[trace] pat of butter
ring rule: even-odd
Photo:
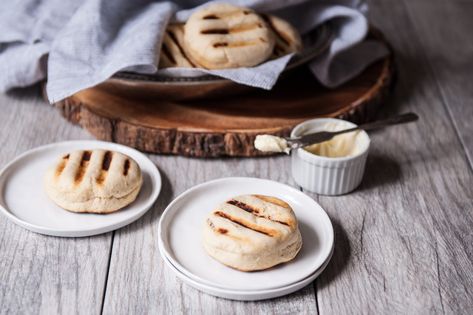
[[[289,154],[290,150],[287,141],[283,138],[271,135],[257,135],[255,140],[254,143],[255,148],[263,152],[284,152],[288,154]]]
[[[359,130],[344,134],[338,135],[331,139],[331,140],[311,145],[309,145],[303,149],[311,153],[319,156],[330,157],[347,157],[357,155],[360,151],[360,141],[359,136],[360,132]],[[327,123],[318,131],[337,131],[350,128],[345,125],[337,123]]]

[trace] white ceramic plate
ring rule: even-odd
[[[333,254],[333,246],[327,259],[320,268],[306,278],[298,282],[282,287],[273,289],[256,291],[247,291],[229,290],[211,286],[205,283],[202,283],[189,277],[176,268],[165,256],[162,243],[159,244],[159,249],[164,262],[174,273],[177,277],[192,287],[208,294],[228,299],[247,301],[254,301],[280,297],[295,292],[312,283],[326,268]]]
[[[157,198],[161,189],[161,178],[157,167],[143,154],[134,149],[119,144],[97,141],[69,141],[47,145],[25,152],[3,168],[0,172],[0,212],[15,223],[31,231],[48,235],[68,237],[78,237],[94,235],[111,231],[124,226],[138,219],[151,207]],[[136,200],[128,206],[114,213],[108,214],[73,213],[60,208],[49,199],[44,191],[43,180],[46,170],[62,155],[75,150],[96,148],[117,151],[132,157],[139,165],[143,174],[143,186]]]
[[[284,184],[268,180],[253,178],[225,178],[203,183],[185,192],[175,199],[165,210],[160,220],[159,227],[159,237],[165,255],[177,269],[191,279],[210,286],[224,289],[246,291],[257,291],[275,289],[299,282],[311,275],[322,266],[329,256],[333,246],[334,238],[333,228],[328,216],[318,203],[300,191]],[[260,194],[277,196],[290,204],[298,219],[303,241],[303,246],[300,252],[293,261],[262,271],[246,273],[227,267],[208,256],[202,246],[202,230],[206,215],[222,202],[232,197],[243,194]]]

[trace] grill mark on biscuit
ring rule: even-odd
[[[163,42],[162,46],[162,50],[165,56],[171,63],[176,64],[176,62],[174,58],[168,48],[166,44]]]
[[[282,42],[289,48],[292,46],[291,40],[288,36],[281,32],[279,32],[277,33]]]
[[[201,34],[229,34],[229,30],[227,29],[207,29],[205,30],[201,30]]]
[[[213,230],[221,234],[227,234],[228,232],[228,230],[224,228],[216,228],[212,221],[208,219],[207,218],[207,223],[210,227]]]
[[[58,177],[60,176],[66,165],[66,164],[70,157],[70,154],[65,154],[67,155],[63,156],[58,165],[55,171],[55,176]]]
[[[276,36],[284,43],[288,46],[290,46],[290,40],[285,36],[281,33],[280,33],[267,15],[263,14],[262,17]]]
[[[106,178],[106,173],[102,170],[99,174],[100,175],[96,178],[96,182],[98,185],[102,185],[104,182]]]
[[[81,162],[84,161],[89,161],[91,157],[91,153],[92,155],[91,151],[84,151],[82,157]]]
[[[113,153],[110,151],[106,151],[104,155],[104,157],[102,163],[102,170],[108,171],[113,157]]]
[[[224,34],[222,35],[238,33],[242,32],[246,32],[254,30],[258,28],[263,28],[263,26],[261,23],[257,22],[258,23],[245,24],[231,28],[227,29],[225,28],[215,29],[211,29],[201,30],[201,34]]]
[[[66,165],[66,160],[64,157],[60,162],[56,169],[55,173],[56,177],[59,177],[64,169]]]
[[[272,220],[273,221],[289,227],[291,226],[286,222],[272,219],[269,220]],[[269,217],[267,218],[269,219]]]
[[[226,43],[228,42],[218,42],[213,44],[213,47],[217,48],[220,47],[224,47],[235,48],[247,46],[256,45],[258,44],[258,41],[254,40],[250,41],[245,41]]]
[[[220,18],[216,15],[214,14],[210,14],[205,16],[201,19],[208,20],[217,20]]]
[[[227,201],[227,203],[235,206],[241,209],[254,214],[259,214],[259,210],[245,203],[238,201],[234,199],[230,199],[232,200]]]
[[[253,225],[246,222],[244,222],[228,214],[227,214],[222,211],[217,211],[213,213],[218,216],[228,220],[234,223],[243,227],[254,231],[265,235],[271,237],[273,237],[275,233],[273,232],[275,231],[271,230],[262,227],[258,227]]]
[[[90,162],[91,155],[91,151],[84,151],[82,154],[81,161],[75,176],[74,181],[77,184],[79,184],[82,180],[85,174],[87,167],[89,160]]]
[[[127,176],[130,166],[130,162],[127,158],[124,163],[123,175],[126,176]]]
[[[113,155],[114,154],[110,151],[106,151],[103,157],[102,163],[101,170],[97,178],[96,177],[96,182],[98,185],[102,185],[105,181],[112,161]]]
[[[227,47],[228,45],[228,43],[224,42],[219,42],[214,44],[213,43],[213,47],[217,48],[220,47]]]
[[[179,51],[184,59],[193,67],[195,67],[195,65],[188,57],[184,50],[179,43],[175,34],[171,31],[167,31],[167,33],[174,44],[178,47]],[[175,60],[174,63],[176,64]]]
[[[276,220],[271,218],[271,216],[265,216],[260,214],[259,210],[252,206],[237,200],[233,199],[229,200],[227,203],[237,207],[258,217],[267,219],[274,222],[290,227],[289,223],[282,221]],[[265,201],[267,200],[262,200]]]
[[[257,45],[258,43],[258,41],[254,40],[253,41],[239,42],[228,43],[230,44],[227,46],[233,48],[238,47],[242,47],[246,46]]]
[[[243,241],[246,239],[231,234],[229,230],[224,228],[216,228],[213,222],[209,219],[206,220],[206,221],[208,225],[214,232],[219,233],[222,235],[224,235],[227,237],[237,240]]]

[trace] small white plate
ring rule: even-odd
[[[224,289],[246,291],[256,291],[267,290],[284,287],[301,281],[311,275],[326,262],[332,249],[334,241],[333,227],[328,216],[318,203],[300,191],[284,184],[268,180],[253,178],[224,178],[201,184],[185,192],[175,199],[165,210],[160,220],[159,227],[159,240],[166,258],[181,272],[191,279],[210,286]],[[298,219],[303,241],[302,249],[293,261],[273,267],[267,270],[254,272],[241,272],[225,266],[207,255],[202,245],[202,230],[207,214],[221,203],[230,198],[244,194],[260,194],[277,196],[290,204]]]
[[[212,283],[187,272],[183,272],[177,268],[172,264],[164,250],[163,242],[158,237],[158,245],[160,253],[163,259],[166,263],[171,265],[170,267],[173,272],[178,273],[177,276],[182,279],[185,278],[184,280],[187,284],[187,279],[191,280],[190,281],[190,285],[199,289],[201,285],[204,288],[201,290],[210,294],[226,298],[235,299],[241,299],[239,298],[232,298],[225,296],[217,294],[209,293],[207,289],[212,288],[212,292],[218,292],[227,294],[231,294],[233,296],[240,296],[242,293],[245,299],[251,296],[260,296],[260,293],[271,293],[280,292],[286,288],[292,288],[299,283],[299,281],[282,287],[265,290],[242,290],[232,289],[221,287]],[[325,269],[333,254],[334,244],[331,249],[330,253],[327,259],[320,268],[316,270],[317,275],[313,278],[313,274],[309,276],[313,280]],[[199,287],[195,287],[197,283]],[[290,292],[285,294],[288,294],[296,290]],[[300,282],[304,281],[305,279],[301,281]],[[280,294],[279,296],[284,295]]]
[[[229,290],[211,286],[205,283],[202,283],[192,278],[181,272],[166,258],[161,242],[159,245],[159,249],[164,262],[175,274],[180,279],[187,284],[196,289],[211,295],[227,299],[246,301],[254,301],[280,297],[298,291],[313,282],[326,268],[333,254],[333,246],[327,259],[320,268],[306,278],[298,282],[282,287],[273,289],[256,291],[247,291]]]
[[[157,198],[161,189],[161,178],[157,167],[143,154],[134,149],[119,144],[97,141],[67,141],[39,147],[24,153],[11,162],[0,171],[0,212],[15,223],[31,231],[43,234],[66,237],[81,237],[105,233],[122,227],[138,219],[151,207]],[[76,150],[97,148],[116,151],[126,154],[135,160],[141,168],[143,176],[143,185],[137,199],[130,205],[116,212],[107,214],[73,213],[61,208],[48,198],[44,190],[43,180],[46,170],[62,155]]]

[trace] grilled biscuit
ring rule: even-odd
[[[275,38],[275,43],[271,57],[271,59],[280,57],[286,55],[290,53],[296,53],[302,50],[302,41],[300,36],[297,30],[290,24],[286,21],[282,19],[272,15],[268,15],[264,14],[266,15],[261,15],[266,22],[272,33]]]
[[[286,202],[274,197],[258,195],[244,195],[230,199],[220,205],[207,216],[204,226],[203,237],[203,244],[206,251],[211,257],[228,266],[243,271],[251,271],[267,269],[278,264],[290,261],[296,256],[302,245],[302,240],[294,212]]]
[[[184,24],[172,24],[167,27],[164,35],[163,42],[161,47],[161,51],[159,63],[159,68],[180,67],[195,67],[195,66],[188,56],[184,48]]]
[[[45,178],[45,189],[47,194],[56,204],[65,209],[74,212],[107,213],[113,212],[126,206],[135,200],[140,190],[143,181],[141,171],[137,163],[129,157],[121,153],[96,149],[94,150],[76,151],[62,156],[47,172]]]
[[[215,3],[193,13],[185,25],[184,43],[190,58],[201,67],[209,69],[221,69],[226,68],[249,67],[254,66],[264,61],[271,55],[274,44],[274,38],[270,30],[263,19],[253,11],[249,9],[238,7],[224,3]]]

